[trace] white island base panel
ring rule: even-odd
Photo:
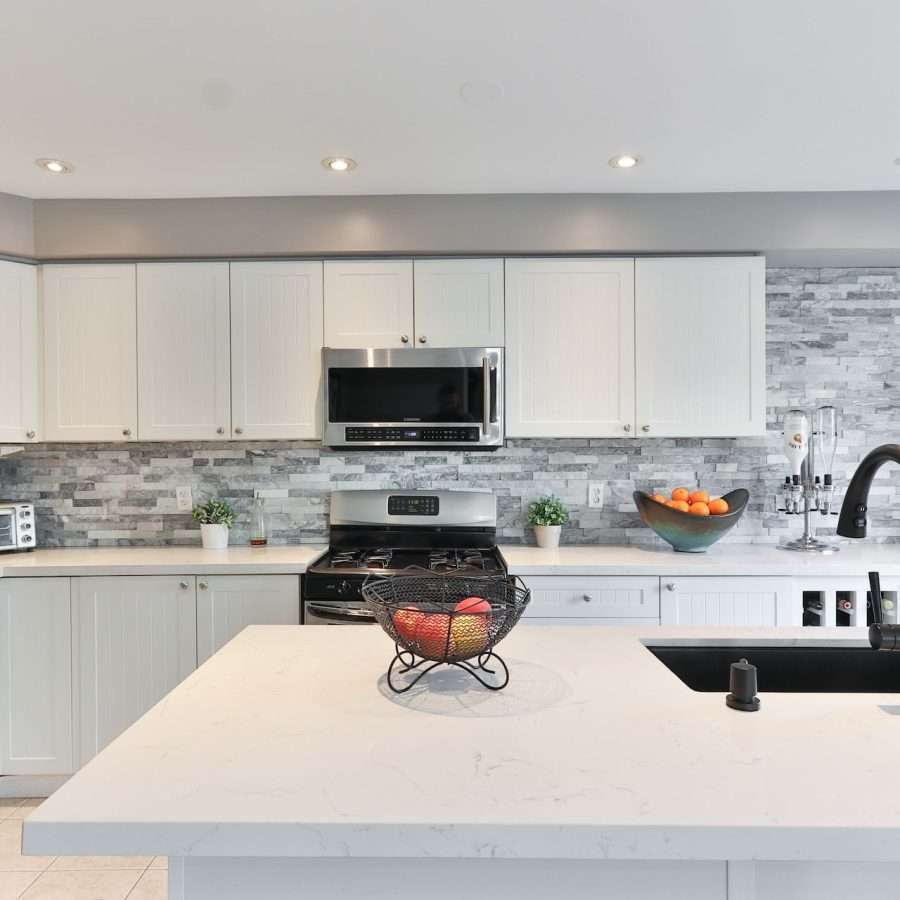
[[[891,694],[763,694],[759,713],[728,710],[722,694],[692,692],[645,648],[643,641],[855,642],[839,629],[609,629],[516,628],[499,647],[510,666],[509,688],[493,695],[456,669],[436,671],[408,695],[395,696],[383,684],[393,645],[379,629],[252,626],[223,648],[69,780],[24,823],[24,853],[42,855],[164,855],[170,857],[171,900],[304,897],[338,897],[392,900],[454,897],[649,900],[809,900],[881,900],[895,895],[900,879],[900,702]]]

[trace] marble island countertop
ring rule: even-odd
[[[722,694],[692,692],[663,666],[642,644],[672,639],[848,640],[839,630],[758,630],[562,629],[518,626],[500,646],[512,673],[508,689],[492,695],[455,670],[431,674],[431,687],[397,697],[384,688],[383,676],[393,648],[377,628],[255,627],[246,629],[73,777],[24,823],[26,854],[149,855],[200,857],[390,857],[714,860],[900,860],[900,780],[896,776],[896,748],[900,747],[900,719],[896,695],[762,694],[762,711],[750,714],[727,709]]]

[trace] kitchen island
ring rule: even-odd
[[[171,900],[227,900],[305,896],[457,898],[463,891],[486,897],[671,898],[750,900],[891,896],[900,874],[900,781],[895,775],[900,744],[900,707],[894,694],[763,694],[760,713],[728,710],[720,693],[694,693],[654,657],[643,644],[709,640],[853,642],[838,630],[769,630],[559,629],[522,625],[501,646],[513,679],[505,691],[492,695],[454,669],[434,673],[406,696],[392,695],[382,679],[392,648],[384,634],[373,628],[250,627],[215,655],[64,785],[25,823],[24,850],[37,855],[169,855]]]

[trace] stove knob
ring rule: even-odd
[[[337,590],[338,594],[342,595],[346,594],[350,592],[351,587],[350,583],[346,580],[342,580],[339,584]]]

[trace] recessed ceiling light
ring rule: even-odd
[[[50,158],[40,158],[34,161],[37,166],[54,174],[67,174],[74,171],[74,166],[71,164],[62,160]]]
[[[323,167],[333,172],[344,173],[350,171],[356,168],[357,164],[354,160],[348,157],[328,157],[321,160]]]
[[[623,154],[612,157],[609,161],[609,165],[614,168],[625,169],[629,169],[635,167],[641,162],[641,158],[634,154]]]

